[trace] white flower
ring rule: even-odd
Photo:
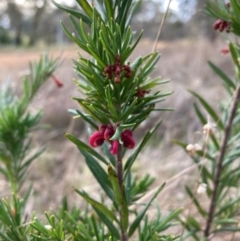
[[[210,121],[210,119],[208,116],[208,120],[207,125],[206,123],[203,127],[203,134],[210,136],[214,133],[214,129],[216,128],[216,124]]]
[[[189,154],[189,155],[193,156],[196,152],[197,151],[203,150],[202,149],[202,148],[199,144],[195,143],[196,144],[188,144],[186,147],[186,149]]]
[[[199,187],[198,185],[197,193],[200,194],[206,193],[207,185],[206,183],[200,183]]]

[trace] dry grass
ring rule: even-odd
[[[229,57],[220,55],[220,49],[225,47],[225,43],[220,41],[211,43],[203,39],[192,39],[158,44],[158,49],[162,56],[153,75],[161,75],[163,79],[172,78],[171,82],[163,87],[164,91],[174,91],[173,95],[168,98],[164,105],[176,108],[174,112],[159,113],[151,116],[150,121],[141,126],[136,135],[139,139],[143,132],[150,128],[158,119],[163,118],[163,123],[154,138],[154,142],[146,148],[139,158],[134,168],[139,175],[148,172],[157,178],[155,186],[162,183],[192,165],[190,158],[181,150],[170,143],[170,139],[179,139],[186,142],[198,141],[202,136],[193,134],[202,130],[192,107],[193,99],[186,89],[192,89],[201,94],[218,108],[218,99],[223,96],[222,84],[207,65],[207,60],[211,60],[227,72],[231,73]],[[78,94],[72,80],[76,76],[72,69],[71,58],[77,58],[77,49],[73,47],[61,47],[48,50],[55,56],[61,54],[65,60],[55,73],[64,83],[64,88],[58,90],[50,80],[43,88],[35,100],[31,108],[44,108],[44,113],[42,122],[51,124],[51,128],[36,134],[36,143],[40,145],[49,140],[49,149],[33,165],[29,173],[30,178],[34,185],[34,195],[31,200],[29,210],[34,209],[39,212],[46,209],[57,207],[63,195],[68,195],[71,203],[80,204],[80,198],[76,198],[72,187],[87,188],[93,195],[97,193],[98,187],[86,166],[82,157],[76,149],[74,145],[65,140],[64,133],[70,130],[79,137],[87,140],[87,127],[79,118],[73,123],[70,116],[67,112],[67,108],[77,108],[76,104],[70,97]],[[7,49],[0,54],[0,78],[3,80],[10,76],[16,85],[20,85],[19,72],[26,70],[29,61],[38,59],[41,50],[28,51],[15,49]],[[186,183],[196,186],[197,169],[193,169],[168,184],[165,189],[159,196],[159,203],[164,213],[181,206],[186,207],[190,204],[184,192],[184,187]],[[153,43],[144,39],[131,58],[132,61],[137,55],[145,55],[151,51]]]

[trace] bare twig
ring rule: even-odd
[[[222,142],[221,144],[220,153],[217,162],[217,168],[214,180],[214,187],[208,214],[208,218],[206,224],[204,232],[204,237],[208,240],[210,232],[211,226],[213,220],[214,214],[216,208],[217,194],[218,189],[221,175],[222,171],[222,165],[224,158],[225,153],[227,148],[227,144],[231,129],[233,120],[236,114],[237,108],[237,106],[240,100],[240,85],[239,85],[236,91],[236,92],[232,106],[230,111],[230,115],[227,121]]]
[[[169,0],[166,11],[165,12],[162,18],[158,31],[154,44],[152,50],[152,52],[156,51],[157,45],[160,35],[162,31],[163,26],[165,22],[169,9],[171,1],[172,0]]]

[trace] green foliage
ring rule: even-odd
[[[23,219],[22,217],[23,213],[22,213],[24,206],[24,201],[19,199],[14,194],[12,205],[10,200],[5,199],[1,199],[0,202],[0,215],[1,229],[0,236],[1,240],[11,241],[16,240],[16,241],[29,240],[28,238],[27,231],[28,233],[27,228],[25,228]]]
[[[229,6],[225,4],[225,1],[219,0],[208,0],[206,3],[206,8],[205,12],[212,17],[221,19],[226,21],[230,23],[231,28],[231,32],[235,34],[236,36],[240,36],[240,4],[238,0],[230,0],[230,6],[228,7]]]
[[[216,111],[214,109],[208,101],[194,91],[190,91],[200,102],[201,108],[195,102],[194,106],[196,115],[204,126],[205,132],[208,136],[207,141],[204,145],[204,150],[195,150],[192,152],[188,148],[187,143],[179,142],[175,142],[190,154],[193,160],[198,166],[200,174],[200,178],[199,182],[207,186],[205,193],[210,203],[208,209],[201,200],[197,192],[186,186],[186,191],[199,215],[191,215],[184,219],[180,220],[186,231],[182,239],[190,237],[194,240],[209,240],[209,234],[213,237],[221,232],[236,232],[240,231],[238,224],[238,213],[240,202],[238,188],[240,180],[239,161],[240,156],[238,139],[239,137],[239,121],[240,117],[239,106],[236,94],[239,90],[239,85],[240,77],[239,72],[240,68],[239,60],[240,52],[238,43],[234,43],[230,41],[229,48],[235,71],[235,78],[228,77],[221,69],[209,61],[209,64],[212,69],[220,78],[229,98],[233,103],[231,109],[224,101],[220,102],[220,110]],[[240,8],[239,2],[231,0],[229,5],[225,5],[224,1],[207,1],[206,11],[209,15],[219,18],[230,23],[230,32],[239,36],[240,22],[239,16]],[[209,117],[208,121],[204,114],[203,109]],[[235,115],[234,108],[234,104],[237,109]],[[224,141],[227,135],[226,144]]]
[[[177,236],[171,235],[162,235],[158,234],[170,227],[176,225],[171,221],[175,219],[176,219],[181,212],[182,212],[182,208],[173,211],[169,213],[167,217],[161,217],[161,213],[158,207],[156,217],[155,219],[150,221],[146,216],[144,219],[144,221],[142,226],[138,227],[138,231],[140,239],[138,240],[143,241],[155,241],[153,240],[162,241],[171,241],[176,240],[180,237]]]
[[[158,53],[151,53],[144,57],[140,57],[131,63],[128,59],[141,39],[142,31],[136,38],[129,24],[134,13],[142,1],[123,0],[99,1],[91,2],[84,0],[76,0],[81,10],[71,9],[53,2],[59,8],[67,12],[74,28],[74,32],[72,34],[62,22],[62,26],[67,36],[83,50],[90,55],[89,59],[79,54],[79,58],[74,61],[74,67],[81,80],[75,82],[82,94],[81,97],[73,97],[84,110],[69,110],[74,116],[83,118],[93,129],[97,130],[100,124],[106,124],[114,126],[114,133],[108,141],[111,145],[115,140],[122,146],[118,152],[117,158],[112,155],[106,145],[102,144],[102,150],[106,154],[106,158],[73,135],[67,133],[66,137],[76,145],[85,158],[85,162],[108,198],[113,203],[108,207],[104,204],[92,199],[90,195],[80,190],[76,190],[79,195],[89,203],[98,215],[99,219],[105,224],[112,239],[119,239],[124,240],[124,235],[131,237],[140,226],[146,216],[147,210],[164,186],[159,188],[153,197],[137,215],[134,222],[129,224],[129,217],[132,211],[130,207],[143,196],[153,182],[153,178],[147,175],[137,180],[131,172],[131,168],[138,156],[161,123],[160,121],[148,132],[144,135],[142,140],[129,157],[123,166],[122,159],[126,152],[120,136],[127,129],[132,132],[146,119],[152,111],[159,111],[170,110],[156,107],[172,92],[153,91],[153,88],[165,83],[158,77],[153,79],[149,77],[160,57]],[[115,219],[115,213],[119,213],[120,221]],[[158,231],[154,230],[157,234],[155,240],[159,240]]]
[[[57,59],[49,59],[48,55],[43,55],[39,62],[30,65],[30,75],[24,77],[23,84],[23,93],[19,98],[15,93],[15,91],[11,89],[9,85],[7,85],[0,91],[0,160],[3,165],[1,166],[0,171],[10,183],[13,193],[18,193],[23,184],[26,177],[26,172],[31,163],[46,149],[43,147],[34,153],[32,150],[32,140],[30,134],[36,127],[40,120],[42,113],[40,110],[36,114],[32,114],[28,109],[28,106],[39,89],[51,75],[55,69],[57,64]]]
[[[100,140],[93,144],[90,142],[91,147],[71,134],[67,133],[66,137],[75,144],[85,159],[86,164],[99,184],[103,191],[99,195],[100,201],[95,199],[88,193],[83,190],[75,189],[76,193],[87,203],[85,211],[75,207],[69,209],[67,199],[63,199],[62,205],[58,212],[45,213],[46,218],[45,223],[33,215],[32,219],[27,222],[19,221],[17,226],[13,220],[8,221],[10,233],[6,232],[6,236],[1,236],[7,240],[49,240],[56,241],[75,240],[102,241],[106,240],[115,241],[120,240],[125,241],[129,238],[146,241],[174,240],[177,238],[170,235],[161,235],[161,232],[174,225],[173,221],[182,210],[180,209],[170,212],[166,217],[162,217],[158,208],[156,218],[149,220],[147,211],[163,188],[165,184],[160,185],[150,199],[139,208],[136,208],[136,204],[148,191],[154,179],[147,174],[139,178],[131,172],[131,168],[140,153],[161,124],[160,119],[150,131],[143,135],[142,140],[132,152],[124,165],[123,160],[127,148],[132,150],[136,145],[131,133],[154,111],[161,111],[170,110],[156,106],[172,93],[153,89],[168,82],[150,76],[161,56],[156,52],[151,53],[132,62],[128,60],[141,39],[143,31],[136,38],[130,26],[131,18],[142,1],[124,0],[98,0],[91,3],[86,0],[75,0],[81,10],[72,9],[53,2],[58,7],[69,13],[69,17],[74,29],[74,33],[70,32],[62,22],[62,27],[69,38],[83,50],[90,55],[89,59],[79,54],[79,58],[74,61],[74,67],[80,79],[75,81],[82,93],[81,97],[74,97],[83,110],[69,110],[72,114],[83,119],[94,129],[99,131],[94,133],[99,135],[101,125],[109,127],[110,131],[114,131],[109,138],[104,135],[104,141]],[[29,133],[39,122],[42,113],[32,114],[26,109],[40,87],[52,73],[56,66],[56,61],[43,57],[40,62],[31,66],[31,75],[25,78],[23,88],[23,94],[21,98],[9,97],[9,94],[4,93],[3,101],[7,103],[1,106],[2,130],[0,142],[4,145],[0,151],[2,161],[5,166],[1,170],[11,183],[14,194],[19,191],[26,176],[26,171],[31,163],[42,152],[38,152],[29,158],[29,153],[31,146],[31,140]],[[11,207],[12,199],[4,203],[8,211],[0,213],[0,219],[4,220]],[[21,213],[18,219],[23,221],[24,205],[15,207],[16,213]],[[103,154],[94,150],[93,147],[100,146],[99,142],[102,146]],[[14,195],[13,202],[22,202]],[[115,142],[117,150],[112,151]],[[22,204],[26,204],[27,195]],[[17,236],[20,231],[23,237]],[[111,150],[106,146],[111,144]],[[5,226],[3,230],[8,230]]]
[[[100,10],[101,3],[92,8],[86,1],[77,1],[86,13],[85,17],[92,13],[91,32],[87,33],[86,29],[83,23],[85,19],[80,16],[73,15],[81,19],[77,22],[70,14],[70,19],[75,29],[75,33],[70,33],[62,23],[63,28],[70,39],[78,45],[82,49],[92,56],[92,59],[87,59],[80,55],[78,60],[74,60],[75,69],[82,81],[76,81],[76,83],[87,98],[74,98],[91,117],[100,123],[104,124],[120,122],[122,126],[127,125],[132,126],[135,128],[148,117],[149,113],[154,110],[159,111],[153,108],[155,104],[164,100],[164,97],[172,93],[164,93],[156,92],[150,96],[142,97],[140,102],[136,96],[137,89],[148,91],[154,87],[166,81],[160,81],[159,77],[151,80],[148,76],[152,71],[159,58],[159,53],[152,53],[145,57],[140,57],[131,64],[126,61],[135,48],[141,37],[141,33],[133,44],[133,33],[129,25],[123,32],[121,29],[125,20],[120,18],[121,11],[127,14],[130,5],[134,10],[140,1],[133,4],[129,1],[121,6],[121,1],[115,1],[115,5],[110,6],[107,1],[103,5],[107,11],[103,14]],[[121,81],[116,87],[111,80],[107,79],[104,71],[107,66],[115,63],[117,54],[119,55],[121,64],[129,64],[132,72],[131,78],[127,79],[121,74]],[[61,8],[72,14],[69,10],[61,6]],[[109,13],[112,17],[110,19],[106,18]],[[113,16],[111,12],[116,12]]]

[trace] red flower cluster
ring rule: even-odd
[[[226,31],[228,34],[230,31],[230,23],[224,20],[218,19],[215,23],[214,21],[213,27],[214,29],[219,31],[221,32]]]
[[[116,63],[112,65],[108,65],[105,69],[104,71],[108,79],[111,79],[114,75],[114,81],[116,84],[120,83],[120,75],[122,71],[125,71],[125,78],[130,78],[132,74],[132,72],[129,66],[130,65],[121,65],[120,61],[120,57],[118,54],[116,57]]]
[[[110,141],[112,140],[110,140],[113,135],[115,134],[115,130],[113,126],[111,125],[100,125],[98,131],[94,132],[91,136],[89,140],[89,142],[92,147],[96,147],[101,146],[104,142],[105,140],[111,143],[110,151],[112,155],[113,155],[117,154],[119,147],[119,141],[117,140]],[[124,148],[133,149],[135,145],[135,142],[133,138],[133,134],[131,130],[127,129],[128,130],[124,130],[121,134],[121,140],[123,143]]]

